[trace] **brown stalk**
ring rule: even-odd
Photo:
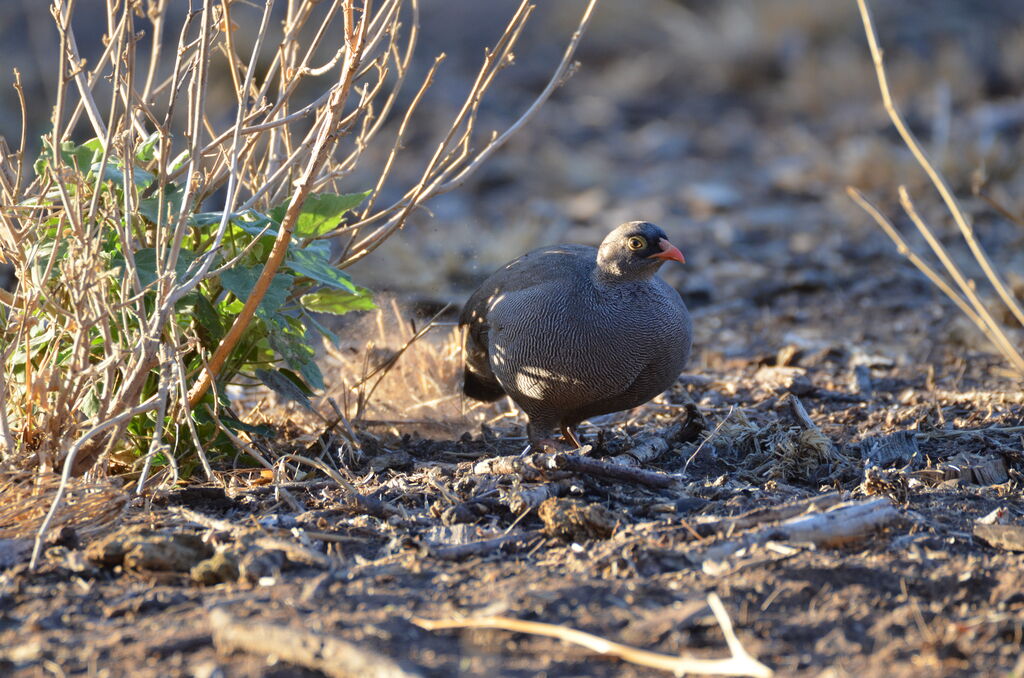
[[[321,124],[312,152],[312,157],[295,188],[295,194],[288,208],[268,259],[244,306],[188,394],[189,407],[194,407],[207,391],[250,323],[274,276],[284,260],[294,227],[306,199],[311,191],[313,180],[325,163],[335,140],[336,127],[340,119],[362,57],[363,42],[368,24],[364,6],[356,38],[347,44],[348,52],[338,85],[332,94],[324,120]],[[355,0],[346,0],[350,4]]]
[[[598,636],[568,627],[552,624],[528,621],[505,617],[485,617],[443,620],[434,620],[417,617],[410,619],[415,624],[429,631],[470,628],[489,628],[549,637],[582,646],[604,656],[614,657],[636,665],[672,672],[676,675],[692,674],[726,676],[753,676],[757,678],[770,678],[774,673],[772,669],[760,662],[748,653],[736,636],[730,619],[719,597],[713,593],[708,595],[708,603],[725,637],[731,656],[719,659],[700,658],[686,655],[676,656],[657,653],[614,642]]]
[[[962,238],[1001,300],[1017,321],[1024,326],[1024,311],[993,266],[974,234],[973,228],[943,176],[933,165],[906,124],[894,102],[889,87],[881,50],[879,46],[873,20],[866,0],[857,0],[875,70],[884,107],[892,123],[919,165],[923,169],[938,192],[959,230]],[[947,284],[939,284],[937,275],[915,255],[910,260],[956,303],[991,341],[1018,373],[1024,374],[1024,358],[1008,339],[1002,327],[993,318],[974,292],[973,286],[964,277],[915,210],[906,189],[901,187],[901,201],[905,210],[967,298],[967,302]],[[910,249],[891,225],[874,208],[868,209],[866,200],[854,189],[848,187],[848,192],[855,201],[871,215],[909,259]],[[973,313],[965,311],[969,301]]]

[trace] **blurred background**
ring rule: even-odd
[[[734,361],[770,363],[780,350],[878,356],[877,364],[936,365],[941,377],[988,379],[986,368],[998,361],[980,334],[914,269],[845,193],[847,184],[857,186],[895,218],[898,184],[907,184],[923,215],[951,246],[968,272],[975,271],[936,195],[887,122],[855,0],[605,0],[578,52],[579,69],[532,122],[463,187],[436,200],[378,252],[350,270],[356,280],[427,313],[445,303],[460,304],[486,274],[532,247],[559,242],[596,243],[622,220],[645,219],[661,224],[688,258],[686,266],[665,266],[663,274],[693,309],[698,330],[692,371],[726,368]],[[892,88],[904,115],[973,215],[980,239],[1017,292],[1024,290],[1024,231],[971,195],[971,177],[984,170],[988,192],[1016,215],[1024,212],[1024,170],[1021,163],[1024,122],[1024,4],[1017,0],[910,0],[872,3]],[[397,187],[416,177],[466,92],[487,44],[496,38],[517,4],[508,0],[424,0],[415,77],[442,51],[449,55],[424,103],[394,180]],[[10,69],[21,70],[30,109],[30,140],[45,131],[54,84],[56,36],[46,2],[10,0],[0,4],[0,32],[5,58],[0,80],[0,133],[15,147],[21,126]],[[485,102],[478,126],[482,132],[506,128],[545,85],[583,9],[583,0],[540,0],[512,67],[505,70]],[[83,56],[95,55],[105,22],[76,26]],[[381,147],[352,178],[352,191],[368,188],[386,150]],[[898,218],[912,246],[924,243]]]

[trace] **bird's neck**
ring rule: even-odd
[[[613,265],[595,265],[591,277],[594,285],[600,289],[628,286],[636,284],[642,285],[650,282],[656,272],[655,270],[639,273],[635,271],[626,272]]]

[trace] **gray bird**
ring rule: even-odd
[[[676,380],[687,362],[691,348],[692,321],[679,293],[655,274],[666,259],[686,263],[680,251],[670,243],[663,230],[654,224],[637,221],[623,224],[606,236],[598,249],[577,244],[538,248],[510,262],[483,282],[467,301],[460,317],[460,326],[466,326],[464,381],[464,394],[477,400],[494,401],[507,394],[529,417],[528,436],[533,448],[557,446],[548,436],[556,428],[560,429],[566,441],[580,447],[572,428],[585,419],[638,406],[662,392]]]

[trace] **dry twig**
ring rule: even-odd
[[[905,256],[954,302],[988,338],[1018,374],[1024,375],[1024,357],[1007,336],[1005,330],[977,295],[973,281],[967,279],[948,255],[938,239],[918,214],[905,187],[900,186],[900,199],[904,210],[925,238],[958,288],[959,293],[935,271],[913,252],[890,222],[854,188],[848,187],[848,195],[870,215],[894,242],[901,253]],[[885,110],[904,143],[937,190],[959,230],[962,238],[1002,302],[1019,324],[1024,325],[1024,310],[992,264],[984,249],[975,236],[973,228],[958,201],[940,172],[936,169],[903,119],[892,98],[876,33],[867,0],[857,0],[874,65]]]
[[[468,628],[492,628],[553,638],[585,647],[603,656],[614,657],[636,665],[668,671],[677,675],[692,674],[726,676],[753,676],[757,678],[769,678],[774,672],[748,653],[735,635],[731,621],[720,599],[713,593],[708,596],[708,603],[725,637],[731,656],[723,659],[707,659],[683,655],[678,657],[653,652],[610,641],[595,635],[563,626],[504,617],[486,617],[445,620],[436,620],[414,617],[411,622],[429,631]]]
[[[691,560],[698,562],[723,560],[743,549],[771,541],[783,541],[813,543],[820,546],[837,546],[857,540],[872,532],[893,522],[900,516],[899,512],[886,497],[862,502],[851,502],[834,506],[828,510],[790,519],[744,536],[734,541],[717,543],[702,552],[693,554]]]

